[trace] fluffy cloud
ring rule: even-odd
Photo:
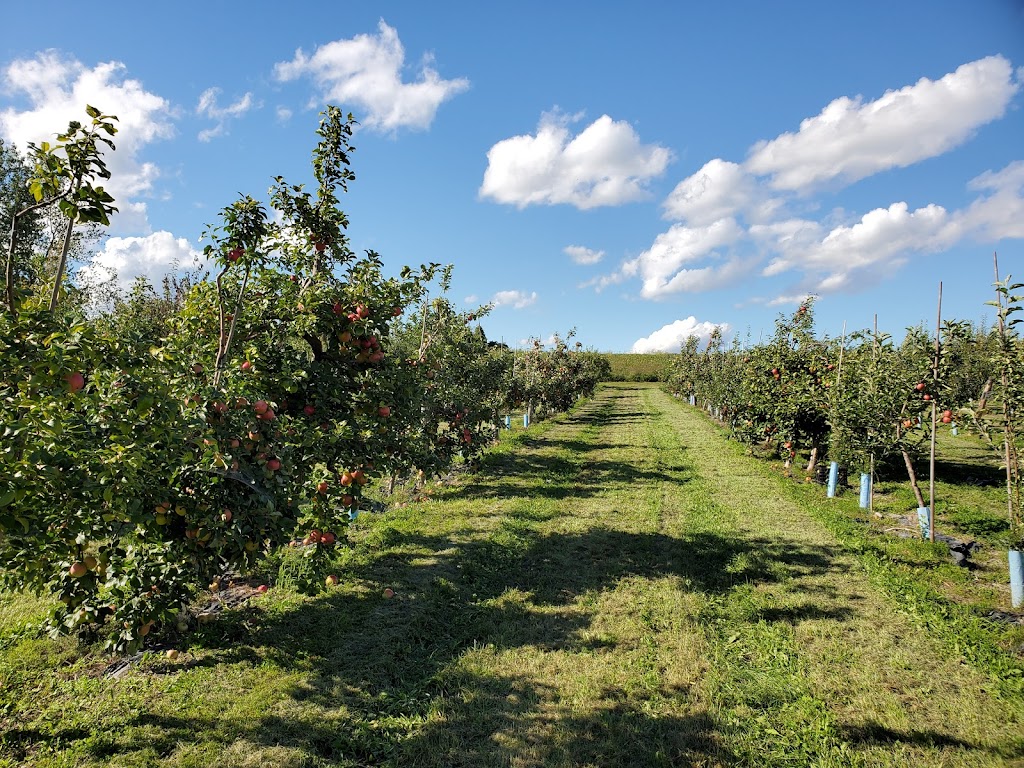
[[[571,204],[581,209],[616,205],[647,198],[647,182],[663,173],[672,158],[671,150],[655,145],[643,145],[631,125],[603,115],[574,137],[570,135],[568,118],[556,113],[542,115],[536,134],[515,136],[496,143],[487,153],[488,164],[479,193],[481,197],[523,208],[532,204]]]
[[[165,99],[144,89],[141,82],[125,77],[125,66],[118,62],[101,63],[90,69],[76,60],[49,51],[27,60],[18,60],[8,65],[0,75],[4,90],[27,100],[27,108],[8,107],[0,111],[0,133],[24,150],[29,142],[51,141],[56,134],[65,130],[70,120],[85,121],[84,105],[89,104],[117,117],[116,152],[108,153],[106,159],[113,177],[104,185],[117,200],[117,206],[133,205],[126,199],[150,193],[160,170],[152,163],[143,161],[140,156],[145,145],[174,135],[170,106]],[[131,214],[136,220],[144,210],[144,204],[136,202]]]
[[[726,218],[702,227],[690,227],[680,224],[673,225],[667,232],[658,235],[651,247],[636,258],[625,262],[619,273],[624,277],[639,276],[642,280],[641,294],[644,298],[658,299],[674,293],[708,290],[726,284],[746,268],[740,261],[733,259],[724,264],[692,268],[683,266],[711,256],[716,249],[730,245],[742,236],[742,230],[733,219]]]
[[[425,129],[431,125],[440,104],[469,88],[469,81],[465,79],[443,80],[427,59],[422,62],[418,79],[413,82],[402,82],[401,72],[405,64],[405,52],[395,29],[380,20],[377,35],[364,34],[324,44],[309,57],[299,48],[292,61],[275,64],[275,75],[279,81],[290,81],[305,75],[311,77],[326,101],[358,105],[366,111],[359,119],[364,126],[384,131],[394,131],[402,127]]]
[[[940,251],[966,239],[989,242],[1006,238],[1024,238],[1024,161],[1017,161],[996,172],[988,171],[972,180],[968,188],[986,193],[964,208],[951,212],[933,203],[912,211],[904,201],[867,212],[854,224],[834,227],[822,237],[822,227],[812,222],[795,220],[750,229],[755,236],[773,240],[778,254],[764,269],[764,275],[774,275],[791,270],[799,270],[817,280],[812,289],[815,293],[832,293],[849,289],[859,282],[854,275],[873,282],[883,278],[903,264],[908,254]]]
[[[894,167],[903,167],[946,152],[967,140],[977,128],[1002,116],[1015,93],[1021,88],[1010,63],[1001,56],[991,56],[962,66],[936,81],[922,78],[916,84],[886,93],[876,100],[864,104],[861,98],[842,97],[831,102],[818,116],[803,120],[798,133],[785,133],[773,140],[754,145],[745,166],[749,172],[762,176],[771,175],[770,184],[776,189],[799,190],[837,178],[849,183]]]
[[[491,303],[495,308],[503,306],[510,306],[516,309],[522,309],[535,303],[538,298],[538,294],[534,292],[527,293],[519,290],[504,290],[494,294],[489,303]]]
[[[716,158],[708,162],[698,171],[678,184],[663,203],[666,218],[685,222],[693,226],[707,225],[719,220],[733,217],[750,206],[756,192],[756,182],[740,165]]]
[[[201,94],[196,110],[197,115],[208,117],[216,123],[212,128],[205,129],[199,132],[198,137],[200,141],[207,142],[226,133],[226,124],[228,120],[237,118],[243,115],[253,107],[254,103],[251,92],[247,92],[238,101],[225,107],[220,107],[217,102],[220,92],[219,88],[211,87]]]
[[[145,237],[109,237],[102,250],[95,255],[91,263],[78,270],[78,278],[86,283],[98,283],[116,275],[118,286],[123,290],[129,290],[135,278],[141,276],[147,278],[151,284],[158,285],[165,275],[174,271],[193,267],[201,256],[185,238],[176,238],[169,232],[159,231]]]
[[[564,248],[563,251],[574,263],[582,265],[590,265],[595,264],[601,261],[605,254],[604,250],[594,250],[583,246],[571,245]]]
[[[692,315],[684,319],[675,321],[655,331],[647,337],[639,339],[632,345],[632,353],[667,352],[674,353],[679,351],[684,343],[691,337],[696,337],[705,345],[717,327],[725,336],[731,331],[730,326],[726,323],[717,324],[708,322],[698,322],[696,318]]]
[[[639,276],[643,298],[658,299],[677,292],[709,290],[740,282],[759,272],[767,278],[792,271],[798,274],[779,301],[788,302],[804,292],[827,293],[854,290],[892,275],[912,254],[943,251],[967,239],[985,242],[1024,237],[1024,160],[980,175],[967,186],[979,196],[966,207],[953,211],[935,203],[912,209],[904,201],[877,208],[851,221],[840,208],[813,220],[805,216],[820,205],[810,195],[827,183],[831,190],[877,173],[907,166],[945,153],[966,142],[979,127],[1003,117],[1024,79],[1003,56],[993,56],[965,64],[937,80],[924,79],[866,103],[861,97],[835,99],[816,116],[803,120],[799,130],[752,146],[743,164],[715,158],[679,183],[663,203],[665,218],[677,223],[657,237],[651,247],[613,273],[589,281],[598,289]]]

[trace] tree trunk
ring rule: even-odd
[[[919,507],[925,507],[926,505],[922,493],[918,484],[916,474],[910,457],[906,450],[901,451],[907,470],[910,483],[914,493]]]
[[[819,452],[819,446],[815,443],[812,447],[810,454],[809,461],[805,470],[805,474],[810,475],[813,473],[817,464]]]

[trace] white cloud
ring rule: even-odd
[[[998,172],[988,171],[970,181],[969,188],[990,193],[975,200],[965,208],[951,212],[939,205],[931,204],[912,211],[904,201],[867,212],[854,224],[834,227],[822,238],[820,226],[812,222],[791,221],[750,229],[755,236],[774,237],[778,254],[763,270],[764,275],[774,275],[790,270],[799,270],[817,280],[813,290],[819,293],[832,293],[852,289],[866,280],[875,282],[892,274],[903,265],[910,254],[936,252],[949,248],[966,239],[988,242],[1009,238],[1024,238],[1024,161],[1015,161]]]
[[[538,298],[537,292],[532,292],[528,293],[517,290],[506,290],[495,293],[489,301],[495,308],[503,306],[511,306],[515,309],[522,309],[535,303]]]
[[[726,218],[702,227],[690,227],[680,224],[673,225],[668,231],[658,235],[651,247],[634,259],[625,262],[620,270],[623,277],[639,276],[642,280],[641,294],[644,298],[657,299],[677,292],[706,290],[726,284],[747,268],[740,260],[732,259],[721,265],[693,268],[683,266],[708,257],[718,248],[731,245],[743,235],[742,230],[732,218]]]
[[[109,237],[102,250],[94,256],[92,262],[78,270],[78,279],[86,283],[102,282],[116,272],[118,286],[127,292],[137,276],[144,276],[154,285],[158,286],[165,275],[174,271],[193,267],[202,256],[185,238],[176,238],[169,232],[159,231],[144,237]]]
[[[740,165],[716,158],[708,162],[698,171],[678,184],[663,203],[666,218],[682,221],[692,226],[705,225],[734,216],[752,204],[756,190],[756,182]]]
[[[705,345],[716,328],[727,336],[731,329],[728,323],[722,323],[698,322],[695,316],[691,315],[685,319],[675,321],[655,331],[647,337],[639,339],[632,345],[632,353],[668,352],[673,353],[678,352],[689,337],[697,337]]]
[[[590,265],[595,264],[601,261],[605,254],[604,250],[594,250],[583,246],[575,245],[571,245],[564,248],[563,251],[574,263],[582,265]]]
[[[196,110],[197,115],[208,117],[216,123],[212,128],[205,129],[199,132],[198,139],[203,142],[207,142],[218,136],[226,135],[226,125],[228,120],[240,117],[250,110],[254,105],[251,91],[246,93],[237,101],[225,107],[221,107],[216,103],[221,90],[216,87],[211,87],[201,94]]]
[[[615,121],[607,115],[601,116],[575,137],[571,136],[568,128],[569,118],[556,113],[542,115],[535,135],[514,136],[496,143],[487,153],[488,164],[479,193],[481,197],[523,208],[532,204],[571,204],[580,209],[617,205],[647,198],[647,182],[663,173],[672,158],[672,151],[657,145],[643,145],[633,128],[625,121]]]
[[[279,122],[288,122],[291,118],[293,114],[292,110],[286,107],[282,106],[278,106],[275,111],[276,116]]]
[[[145,146],[155,141],[172,137],[174,133],[169,102],[156,94],[146,91],[140,81],[127,78],[124,64],[117,62],[102,63],[90,68],[71,58],[66,58],[54,51],[46,51],[32,59],[13,61],[0,75],[4,91],[27,98],[28,108],[8,107],[0,111],[0,133],[24,150],[29,142],[52,141],[56,134],[65,131],[70,120],[86,121],[86,104],[118,117],[115,152],[105,154],[112,178],[103,184],[116,200],[115,205],[131,209],[131,215],[136,222],[145,212],[144,203],[128,203],[131,198],[150,193],[160,172],[155,164],[142,160],[141,154]]]
[[[362,125],[384,131],[394,131],[402,127],[428,129],[441,103],[469,88],[469,81],[465,79],[443,80],[426,57],[421,64],[418,80],[404,83],[400,76],[405,63],[405,52],[395,29],[380,20],[377,35],[362,34],[349,39],[336,40],[320,47],[309,57],[299,48],[292,61],[275,64],[275,75],[279,81],[290,81],[306,75],[313,79],[325,100],[343,104],[358,104],[367,114],[358,116]]]
[[[877,100],[863,104],[861,97],[835,99],[818,116],[803,120],[797,133],[785,133],[773,140],[754,145],[745,166],[748,171],[761,176],[771,175],[770,183],[775,189],[800,190],[837,178],[849,183],[888,169],[907,166],[944,153],[966,141],[978,127],[1001,117],[1020,86],[1009,61],[1001,56],[991,56],[964,65],[936,81],[923,78],[913,85],[887,92]]]

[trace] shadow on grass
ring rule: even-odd
[[[706,533],[677,538],[657,533],[637,534],[601,528],[573,534],[540,535],[525,519],[509,519],[487,538],[454,546],[449,539],[393,531],[388,537],[392,549],[344,575],[356,589],[323,594],[316,600],[276,615],[252,607],[227,613],[196,636],[194,649],[209,653],[198,666],[241,665],[255,671],[263,665],[303,675],[303,684],[289,689],[286,702],[249,720],[234,713],[211,715],[204,709],[195,718],[140,711],[112,733],[100,723],[92,737],[77,730],[54,733],[55,744],[77,741],[93,758],[141,758],[142,754],[171,755],[184,744],[228,745],[239,742],[298,751],[304,765],[505,766],[510,764],[646,766],[736,762],[723,744],[733,727],[702,711],[680,716],[652,711],[645,693],[608,689],[595,698],[587,711],[558,703],[561,692],[553,680],[514,661],[526,649],[584,654],[615,653],[616,643],[589,631],[596,617],[595,596],[628,578],[677,578],[694,590],[722,596],[734,588],[797,578],[837,567],[828,550],[779,540],[746,540]],[[808,610],[805,615],[759,616],[752,620],[786,621],[837,617]],[[688,692],[665,689],[660,697],[685,697]],[[382,593],[385,584],[394,587],[397,596],[387,600]]]

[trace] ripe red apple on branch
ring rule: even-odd
[[[85,384],[85,377],[79,372],[76,372],[69,374],[65,377],[65,381],[69,390],[73,393],[77,392],[84,388]]]

